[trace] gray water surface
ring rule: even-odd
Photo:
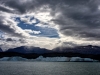
[[[98,62],[2,62],[4,61],[0,62],[0,75],[100,75],[100,63]]]

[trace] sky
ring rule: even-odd
[[[95,45],[99,46],[100,44],[100,0],[0,0],[0,48],[1,46],[4,50],[8,50],[6,49],[22,46],[33,46],[43,48],[50,49],[50,50],[57,47],[71,47],[83,45]]]

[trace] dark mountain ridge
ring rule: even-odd
[[[0,52],[3,52],[1,48],[0,47]]]
[[[75,53],[88,54],[100,54],[100,47],[99,46],[95,46],[90,45],[86,46],[78,46],[70,48],[64,47],[62,48],[58,47],[52,50],[54,51],[62,53],[70,52]]]
[[[79,46],[71,48],[67,48],[67,47],[62,48],[58,47],[52,50],[44,49],[46,48],[33,47],[29,47],[23,46],[12,49],[6,50],[8,51],[0,52],[0,57],[2,58],[3,57],[7,57],[20,56],[25,58],[32,59],[33,58],[34,59],[40,56],[47,57],[79,57],[86,58],[90,58],[98,60],[100,60],[100,47],[99,46],[95,46],[90,45],[86,46]]]
[[[30,46],[32,47],[20,46],[22,47],[12,48],[14,49],[9,49],[6,51],[4,52],[14,52],[27,54],[30,53],[35,53],[40,54],[53,52],[50,50],[48,50],[44,48],[34,47]]]
[[[46,49],[44,48],[36,47],[30,46],[32,47],[22,46],[16,48],[10,49],[9,49],[6,51],[3,52],[11,52],[22,53],[27,54],[34,53],[39,54],[52,53],[74,53],[87,54],[94,54],[92,55],[100,54],[100,47],[99,46],[95,46],[89,45],[87,46],[78,46],[70,48],[66,47],[61,47],[63,48],[59,47],[55,48],[51,50]],[[0,52],[2,52],[2,50],[0,47]]]

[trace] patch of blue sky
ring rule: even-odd
[[[33,26],[39,23],[39,22],[40,21],[36,20],[38,22],[31,24],[33,25],[28,24],[27,24],[23,21],[21,21],[19,17],[18,18],[17,17],[15,21],[19,22],[18,26],[22,28],[23,29],[28,29],[37,30],[37,27],[35,26]]]
[[[20,27],[23,29],[29,29],[37,31],[38,31],[42,32],[39,34],[35,34],[33,33],[29,34],[35,36],[44,37],[55,38],[59,38],[59,34],[58,34],[56,29],[47,27],[44,27],[34,26],[40,22],[38,19],[36,19],[36,23],[30,24],[26,24],[25,22],[21,21],[19,17],[18,18],[17,16],[16,21],[20,22],[18,24],[19,28]],[[30,20],[30,21],[34,20],[34,18],[33,16]],[[27,15],[26,17],[28,17]]]
[[[59,38],[59,36],[56,30],[52,28],[49,28],[45,27],[47,28],[41,27],[37,27],[37,29],[41,31],[41,33],[37,35],[38,34],[30,34],[33,35],[42,36],[46,37],[55,38]]]
[[[3,39],[4,37],[4,32],[0,31],[0,38]]]

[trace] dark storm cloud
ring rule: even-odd
[[[5,42],[13,42],[14,41],[15,42],[26,43],[24,39],[17,39],[9,38],[4,39],[7,41]]]
[[[66,3],[72,5],[73,5],[73,3],[77,4],[77,2],[81,3],[88,2],[86,1],[82,2],[84,1],[75,0],[77,1],[69,0],[56,0],[58,1],[54,0],[22,0],[24,1],[18,0],[1,0],[0,3],[5,5],[6,6],[7,6],[16,10],[16,11],[20,11],[19,12],[24,14],[25,13],[30,12],[28,11],[32,11],[36,9],[41,7],[43,5],[48,5],[53,9],[55,9],[56,6],[60,4],[65,4]],[[62,7],[62,6],[61,5],[61,7]],[[2,9],[1,8],[1,10],[2,10]]]
[[[7,38],[6,40],[7,42],[11,41],[15,41],[11,38]]]
[[[22,0],[24,1],[18,0],[7,0],[3,1],[3,0],[0,2],[5,5],[10,7],[11,8],[15,9],[19,14],[24,14],[28,12],[32,12],[36,9],[44,4],[45,4],[45,2],[46,0],[45,1],[39,0]],[[47,0],[47,2],[48,2],[48,1]],[[15,11],[15,13],[16,13],[16,12]]]
[[[97,0],[93,1],[95,0],[85,0],[83,1],[75,0],[77,2],[74,2],[74,0],[71,0],[67,3],[67,1],[66,1],[65,5],[69,5],[67,6],[63,6],[61,9],[60,7],[58,12],[61,11],[61,14],[55,19],[53,19],[54,22],[60,26],[60,31],[64,34],[68,36],[70,36],[77,37],[77,36],[81,38],[87,38],[94,39],[96,40],[100,38],[99,34],[100,36],[99,32],[98,34],[96,28],[100,28],[100,20],[99,22],[100,16],[99,17],[100,13],[100,10],[98,8],[100,2]],[[94,29],[95,27],[95,31]],[[89,32],[90,31],[92,32]],[[97,33],[94,33],[95,32]]]
[[[0,6],[0,10],[4,11],[5,12],[13,13],[13,11],[2,6]]]
[[[20,37],[22,37],[22,34],[16,33],[14,29],[10,28],[10,26],[6,25],[0,25],[0,30],[4,31],[5,32],[10,35]]]
[[[0,3],[11,8],[15,9],[15,13],[18,12],[22,14],[29,12],[33,12],[39,10],[37,9],[43,6],[43,5],[47,5],[52,9],[51,14],[53,17],[54,15],[54,19],[51,20],[57,25],[59,25],[61,33],[62,33],[67,36],[77,37],[81,38],[85,38],[99,40],[100,36],[98,35],[100,35],[99,31],[95,29],[99,28],[98,29],[100,28],[99,24],[100,26],[100,15],[99,17],[100,13],[100,10],[98,8],[100,4],[100,1],[98,0],[22,0],[24,1],[18,0],[1,0]],[[1,7],[0,10],[3,11],[8,12],[10,11]],[[55,17],[55,16],[59,11],[60,13],[59,15]],[[14,30],[10,30],[11,32]],[[7,30],[5,29],[4,29],[5,31]],[[1,25],[3,26],[2,23]]]
[[[22,3],[18,2],[20,1],[15,0],[11,0],[9,1],[5,4],[14,9],[15,9],[21,13],[25,13],[26,11],[30,11],[27,9],[33,8],[34,10],[34,6],[31,7],[30,3],[24,3],[26,4]],[[28,8],[29,7],[31,8]]]

